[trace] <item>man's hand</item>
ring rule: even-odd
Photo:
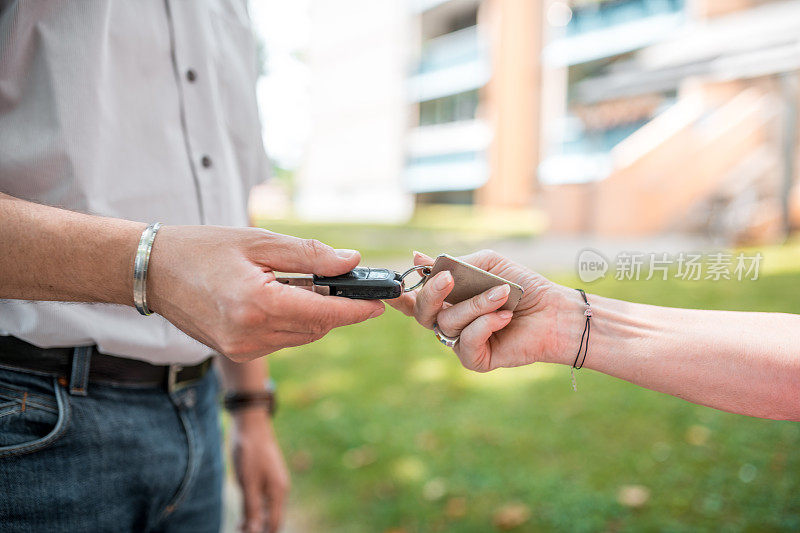
[[[147,290],[150,307],[186,333],[235,361],[247,361],[285,347],[302,345],[319,339],[335,327],[357,323],[380,315],[385,308],[380,301],[352,300],[319,294],[278,283],[274,271],[332,276],[343,274],[353,269],[360,261],[360,254],[353,250],[336,250],[315,240],[305,240],[254,228],[239,229],[207,226],[165,226],[159,232],[154,244],[148,272]]]
[[[247,361],[285,347],[304,344],[322,338],[331,328],[356,323],[380,315],[384,308],[382,302],[349,300],[341,297],[327,297],[276,282],[273,271],[333,276],[347,273],[359,263],[360,255],[355,250],[336,250],[315,240],[304,240],[254,228],[241,229],[207,226],[166,226],[159,229],[151,254],[147,277],[147,298],[150,309],[160,314],[190,336],[236,361]],[[0,193],[0,274],[0,298],[133,304],[133,257],[145,225],[137,222],[87,215],[24,201]]]
[[[507,300],[509,292],[506,285],[498,286],[470,299],[455,305],[446,304],[444,300],[454,287],[452,275],[446,271],[440,272],[417,291],[405,295],[389,303],[406,314],[414,316],[424,326],[431,329],[436,322],[443,334],[451,337],[460,336],[454,350],[466,368],[484,373],[495,368],[522,366],[538,361],[554,361],[561,358],[574,339],[582,313],[582,305],[578,293],[557,285],[537,274],[491,251],[482,251],[460,258],[468,263],[523,286],[524,294],[514,312],[499,309]],[[417,252],[414,258],[414,265],[433,265],[433,259]]]
[[[232,452],[234,466],[243,497],[243,520],[239,527],[246,533],[276,532],[282,523],[285,503],[290,484],[290,477],[281,451],[266,412],[260,408],[242,409],[234,415],[234,427],[232,435]]]

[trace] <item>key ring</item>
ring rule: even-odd
[[[414,266],[403,273],[400,277],[400,282],[404,292],[410,292],[418,288],[423,285],[427,280],[431,272],[432,268],[431,266]],[[421,277],[421,278],[416,284],[409,288],[404,287],[406,286],[404,281],[407,276],[415,272],[419,272]]]

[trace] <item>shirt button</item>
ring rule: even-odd
[[[186,77],[188,81],[192,83],[197,79],[197,75],[195,71],[193,69],[189,69],[186,73]]]
[[[207,155],[204,155],[201,160],[201,163],[204,168],[209,168],[212,166],[212,162],[211,158]]]

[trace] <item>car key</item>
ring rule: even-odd
[[[353,299],[395,299],[403,294],[403,286],[400,274],[390,269],[380,268],[358,267],[343,275],[326,277],[314,275],[313,277],[299,276],[277,277],[278,282],[289,285],[309,289],[324,295],[338,296]]]
[[[347,274],[329,277],[313,276],[313,285],[329,287],[331,296],[340,296],[353,299],[392,299],[401,296],[403,292],[403,287],[400,275],[393,270],[382,268],[358,267]]]
[[[509,297],[501,309],[514,310],[524,292],[523,288],[519,285],[469,264],[447,254],[440,254],[432,266],[414,266],[401,275],[390,269],[381,268],[359,267],[344,275],[327,277],[317,276],[299,276],[277,277],[277,282],[311,290],[320,294],[338,296],[354,299],[393,299],[424,285],[427,280],[443,270],[449,270],[454,277],[455,286],[445,301],[451,304],[455,304],[477,295],[497,285],[506,284],[510,287]],[[405,287],[405,279],[416,271],[422,278],[411,287]]]

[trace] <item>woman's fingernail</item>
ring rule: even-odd
[[[498,317],[504,320],[509,319],[513,316],[513,311],[507,310],[503,310],[498,312]]]
[[[490,301],[497,301],[505,297],[509,294],[510,288],[508,285],[504,284],[491,289],[487,296]]]
[[[412,253],[415,257],[416,256],[422,255],[421,252],[417,251],[418,250],[413,250]]]
[[[383,314],[383,313],[385,309],[384,307],[380,307],[374,311],[373,312],[370,316],[370,318],[375,318]]]
[[[437,276],[434,286],[435,289],[440,291],[445,289],[453,280],[452,275],[449,271],[445,271]]]
[[[356,250],[348,249],[336,249],[335,252],[338,257],[342,259],[351,259],[354,255],[358,253]]]

